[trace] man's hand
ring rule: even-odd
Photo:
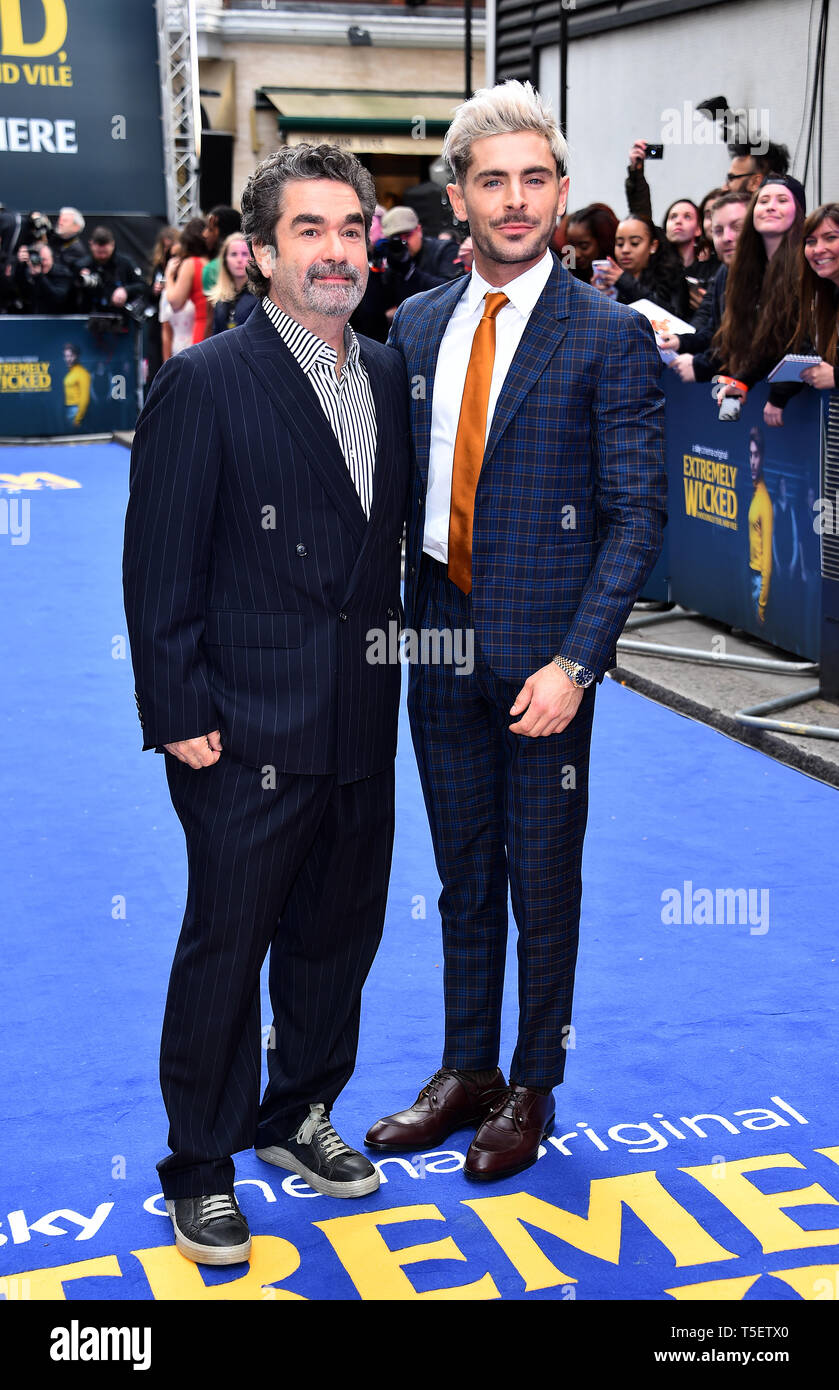
[[[779,408],[767,401],[764,407],[763,414],[764,423],[768,426],[773,427],[779,427],[783,426],[783,409]]]
[[[111,303],[116,307],[121,307],[127,302],[127,293],[123,286],[115,289],[111,297]]]
[[[541,737],[560,732],[571,722],[579,707],[584,692],[555,663],[551,663],[527,678],[510,711],[510,715],[524,715],[518,722],[509,726],[510,731],[530,737]]]
[[[215,730],[207,735],[163,745],[167,751],[183,762],[195,769],[214,765],[220,756],[222,748],[219,730]]]

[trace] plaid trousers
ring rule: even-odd
[[[588,802],[588,763],[596,686],[587,687],[575,717],[562,733],[536,739],[509,732],[509,710],[521,685],[496,677],[475,643],[473,671],[450,664],[412,664],[408,700],[411,730],[442,888],[439,904],[442,923],[446,1033],[442,1065],[462,1069],[493,1068],[499,1061],[501,1013],[508,923],[508,889],[517,930],[519,1026],[509,1077],[522,1085],[551,1088],[563,1080],[578,941],[581,888],[581,863]],[[449,581],[444,566],[424,556],[416,613],[417,627],[429,629],[471,629],[471,599]]]

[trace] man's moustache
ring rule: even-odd
[[[310,280],[316,280],[332,278],[336,276],[343,276],[357,282],[360,278],[360,274],[356,267],[347,264],[331,267],[321,266],[309,268],[306,278]]]

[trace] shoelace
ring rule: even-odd
[[[509,1086],[502,1095],[491,1107],[488,1118],[496,1116],[508,1106],[511,1107],[510,1117],[518,1128],[524,1122],[522,1110],[522,1097]]]
[[[228,1194],[216,1194],[202,1197],[199,1215],[199,1221],[208,1221],[220,1218],[239,1217],[239,1213],[235,1200]]]
[[[448,1077],[449,1073],[444,1068],[440,1068],[432,1077],[428,1078],[421,1091],[418,1100],[426,1096],[432,1103],[436,1096],[436,1092],[439,1087]]]
[[[340,1138],[325,1113],[325,1106],[321,1103],[310,1105],[310,1113],[299,1129],[296,1137],[299,1144],[308,1145],[316,1137],[322,1148],[324,1157],[328,1160],[345,1153],[353,1153],[352,1149]]]

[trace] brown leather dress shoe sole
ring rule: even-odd
[[[373,1150],[394,1153],[411,1153],[434,1147],[458,1129],[478,1126],[498,1101],[506,1094],[506,1084],[499,1068],[489,1085],[477,1086],[461,1073],[442,1067],[424,1086],[412,1107],[377,1121],[365,1136],[365,1145]]]
[[[512,1176],[533,1165],[537,1161],[540,1144],[553,1131],[555,1116],[553,1094],[546,1095],[526,1087],[511,1084],[506,1094],[494,1107],[479,1129],[468,1151],[463,1171],[467,1178],[476,1181],[496,1181]]]

